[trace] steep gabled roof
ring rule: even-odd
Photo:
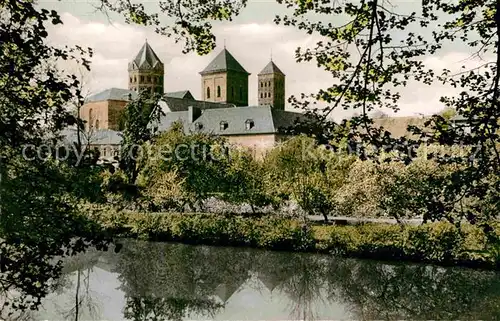
[[[212,73],[229,71],[233,71],[243,73],[250,75],[232,55],[228,50],[224,48],[208,65],[200,74],[202,75]]]
[[[189,90],[185,90],[181,91],[171,92],[165,94],[165,96],[169,97],[185,99],[189,99],[194,100],[194,98],[192,94],[191,94]]]
[[[137,96],[137,93],[133,91],[127,89],[115,88],[110,88],[103,91],[90,96],[86,99],[85,98],[85,103],[99,101],[111,100],[115,100],[128,101],[129,99],[129,93],[134,100]]]
[[[149,44],[146,41],[145,43],[129,66],[129,69],[154,69],[162,66],[163,64]]]
[[[280,74],[284,76],[285,74],[279,69],[275,63],[271,60],[258,75],[272,74],[275,73]]]

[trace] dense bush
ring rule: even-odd
[[[235,215],[195,214],[181,214],[119,213],[109,210],[92,217],[111,232],[123,237],[133,237],[158,241],[175,241],[184,243],[235,246],[248,246],[276,250],[301,251],[315,251],[343,256],[382,259],[401,259],[443,264],[459,264],[495,268],[500,262],[498,251],[498,240],[491,244],[481,229],[472,225],[463,225],[460,229],[448,222],[429,223],[420,226],[400,225],[364,224],[349,226],[316,226],[310,227],[295,220],[275,218],[277,217],[247,218]],[[497,226],[495,232],[500,236],[500,227]]]

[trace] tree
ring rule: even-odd
[[[274,199],[267,193],[264,180],[265,172],[263,164],[254,158],[249,151],[241,150],[231,150],[229,157],[229,166],[225,173],[223,183],[226,187],[221,198],[230,202],[240,204],[244,203],[249,204],[254,214],[256,213],[256,207],[263,207],[274,203]]]
[[[456,110],[455,110],[452,108],[446,108],[440,112],[440,114],[444,119],[448,121],[452,119],[455,115],[456,117]]]
[[[266,180],[271,183],[270,189],[281,195],[288,195],[299,204],[302,209],[309,215],[322,215],[327,222],[328,216],[337,206],[333,196],[343,183],[353,160],[353,157],[341,157],[333,152],[317,145],[314,139],[304,136],[299,136],[291,139],[269,153],[264,161],[267,175]]]
[[[293,16],[277,17],[275,21],[301,29],[308,33],[317,33],[326,38],[313,49],[297,50],[296,55],[297,61],[308,61],[314,59],[320,67],[330,72],[337,81],[330,87],[310,96],[303,102],[291,96],[290,102],[295,106],[303,108],[319,122],[316,133],[310,133],[313,137],[336,141],[347,137],[352,145],[360,146],[363,158],[371,157],[376,160],[383,149],[391,149],[398,153],[393,160],[409,164],[416,156],[409,146],[423,144],[464,145],[469,147],[468,154],[457,157],[442,157],[437,160],[439,164],[457,163],[465,165],[450,175],[448,179],[435,182],[443,187],[432,188],[440,193],[428,207],[430,217],[439,218],[445,217],[457,222],[464,218],[473,223],[483,222],[484,228],[490,232],[491,228],[486,222],[491,219],[489,212],[481,212],[479,208],[468,208],[448,205],[466,198],[487,197],[494,203],[490,205],[500,209],[500,196],[498,189],[500,155],[498,141],[499,126],[500,66],[500,54],[497,49],[500,35],[500,17],[497,1],[462,1],[452,4],[439,0],[424,1],[419,8],[421,12],[400,13],[395,11],[389,4],[378,0],[345,3],[312,1],[284,1],[286,5],[294,8]],[[462,87],[462,92],[456,97],[442,97],[441,102],[467,119],[471,129],[470,133],[450,124],[448,120],[437,114],[427,121],[425,129],[413,127],[409,128],[413,134],[418,135],[417,139],[391,137],[390,133],[374,127],[368,113],[377,108],[389,108],[397,112],[400,95],[396,87],[406,86],[415,81],[430,85],[437,80],[455,88]],[[493,58],[477,68],[454,74],[444,69],[441,74],[426,67],[420,57],[436,54],[450,42],[460,42],[469,48],[471,55],[486,58],[489,54]],[[329,119],[328,115],[338,108],[360,111],[359,115],[338,124]],[[310,108],[310,99],[319,99],[329,104],[326,109]],[[328,21],[342,21],[337,24],[319,22],[322,18],[309,20],[312,13],[329,17]],[[412,28],[431,28],[436,29],[427,37],[424,32],[413,32]],[[341,131],[332,130],[338,127],[350,128],[346,137]],[[370,154],[366,149],[367,144],[374,146],[377,152]]]
[[[47,293],[49,281],[59,276],[61,271],[60,257],[82,251],[91,244],[104,249],[110,240],[97,225],[91,222],[82,214],[78,204],[84,199],[97,199],[99,193],[95,193],[95,168],[87,167],[85,173],[78,170],[71,161],[57,160],[57,140],[59,131],[66,126],[75,124],[75,118],[64,108],[72,98],[79,95],[77,76],[60,74],[55,63],[64,60],[74,60],[87,67],[86,51],[81,48],[60,49],[46,44],[47,25],[62,23],[57,12],[37,8],[32,1],[0,1],[0,7],[0,110],[0,251],[0,290],[4,299],[0,308],[0,318],[7,319],[14,317],[14,313],[36,308]]]
[[[163,113],[158,103],[161,97],[158,93],[151,94],[145,90],[139,93],[138,98],[130,101],[126,106],[124,112],[121,116],[120,125],[122,132],[120,167],[127,175],[129,184],[135,184],[136,179],[139,171],[138,164],[138,160],[142,157],[141,152],[144,153],[141,147],[155,136],[155,129],[150,125],[157,122]]]
[[[173,2],[162,2],[159,6],[159,13],[155,13],[145,10],[144,5],[139,3],[132,3],[127,0],[110,1],[108,0],[100,0],[99,10],[116,12],[124,16],[127,23],[131,23],[154,27],[157,34],[175,38],[176,43],[184,39],[184,53],[195,50],[199,55],[207,54],[215,48],[215,36],[211,33],[212,28],[211,21],[231,21],[234,16],[238,15],[240,11],[246,4],[248,0],[216,0],[200,1],[180,0]],[[168,24],[163,23],[165,17],[168,21]]]
[[[151,152],[142,158],[140,170],[140,186],[148,188],[154,186],[156,179],[162,175],[174,172],[182,183],[182,188],[184,193],[183,202],[179,208],[183,209],[185,204],[189,204],[192,210],[195,204],[201,206],[201,202],[210,196],[217,195],[225,191],[226,187],[224,176],[229,163],[226,145],[224,139],[209,134],[197,132],[186,134],[181,123],[176,123],[167,131],[162,133],[152,141],[144,147]]]

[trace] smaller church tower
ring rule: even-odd
[[[129,77],[129,89],[138,92],[145,90],[162,94],[164,93],[164,65],[160,60],[147,41],[145,43],[138,53],[134,60],[130,62],[128,67]]]
[[[266,105],[270,105],[274,108],[284,110],[285,106],[285,75],[276,65],[271,58],[271,60],[258,75],[258,102],[259,106]]]

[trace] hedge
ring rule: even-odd
[[[383,260],[406,260],[447,265],[459,265],[495,269],[500,268],[500,247],[498,243],[492,244],[488,242],[484,233],[480,228],[467,224],[459,228],[447,222],[430,223],[418,226],[379,224],[374,223],[349,226],[309,226],[297,221],[272,217],[249,218],[233,215],[199,214],[160,214],[125,212],[103,212],[91,215],[110,233],[116,238],[136,238],[154,241],[177,242],[193,244],[232,246],[245,246],[273,250],[329,253],[340,256],[378,259]],[[496,225],[495,232],[500,236],[500,228]]]

